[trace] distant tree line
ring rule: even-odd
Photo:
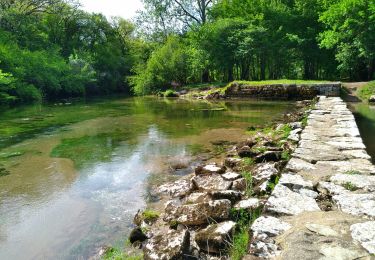
[[[119,18],[108,19],[100,14],[92,14],[81,10],[78,2],[71,0],[0,0],[0,104],[35,101],[44,98],[49,100],[68,97],[117,93],[121,92],[140,95],[153,93],[173,86],[209,82],[228,82],[234,80],[260,80],[285,78],[298,79],[369,80],[375,78],[375,1],[371,0],[143,0],[146,9],[139,14],[136,21],[132,22]]]

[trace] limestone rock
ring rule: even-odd
[[[319,252],[325,257],[319,258],[322,260],[329,260],[334,259],[347,260],[360,259],[365,256],[360,252],[356,250],[349,248],[344,248],[340,246],[334,245],[323,245]]]
[[[375,221],[369,221],[367,222],[355,224],[350,227],[352,238],[359,242],[370,254],[375,254]]]
[[[375,103],[375,95],[372,95],[369,99],[368,101],[371,103]]]
[[[300,122],[291,122],[293,123],[289,123],[289,125],[293,130],[297,129],[302,128],[302,123]]]
[[[305,170],[315,170],[316,168],[314,165],[304,160],[297,158],[292,158],[288,163],[286,167],[286,169],[293,172],[297,172]]]
[[[252,210],[258,208],[260,206],[260,202],[259,199],[255,198],[249,198],[251,199],[242,200],[235,204],[234,207],[235,209],[240,210],[240,209],[247,210]]]
[[[189,254],[190,242],[190,234],[188,230],[174,231],[176,230],[169,230],[167,234],[163,234],[157,235],[153,237],[147,241],[143,248],[144,258],[146,260],[162,260],[179,259],[183,259],[185,255]]]
[[[209,194],[213,200],[218,200],[227,199],[234,203],[241,199],[242,195],[240,192],[232,190],[225,190],[221,191],[213,191],[209,193]]]
[[[252,172],[253,172],[253,178],[256,183],[260,183],[270,179],[271,177],[276,175],[278,174],[278,170],[276,168],[275,163],[262,163],[255,166],[255,167]]]
[[[211,174],[213,175],[200,175],[196,176],[192,179],[193,187],[198,190],[201,191],[226,190],[227,190],[231,188],[232,184],[232,182],[224,180],[220,175],[216,174]]]
[[[209,165],[199,166],[195,169],[195,174],[197,175],[214,174],[222,174],[225,172],[226,168],[225,166],[218,166],[215,164],[207,164]]]
[[[228,172],[224,174],[223,173],[222,178],[228,181],[233,181],[237,179],[241,178],[241,175],[237,173],[233,172]]]
[[[297,128],[297,129],[291,131],[288,137],[288,140],[291,140],[297,142],[300,140],[300,134],[302,131],[302,129],[301,128]]]
[[[231,206],[231,202],[226,199],[222,200],[216,200],[202,203],[183,205],[177,208],[173,215],[175,220],[179,223],[185,225],[199,225],[207,223],[214,220],[219,221],[228,219]]]
[[[247,188],[247,183],[246,179],[242,178],[241,178],[239,179],[238,179],[234,181],[233,182],[232,189],[237,191],[241,191],[241,192],[246,190]]]
[[[351,192],[346,192],[332,197],[333,201],[337,204],[342,211],[349,214],[361,216],[375,217],[375,194],[358,194]]]
[[[251,227],[251,231],[256,234],[261,234],[263,233],[267,235],[267,236],[274,237],[281,234],[291,228],[291,227],[292,226],[287,223],[282,221],[277,218],[269,216],[262,216],[257,219],[254,222]]]
[[[305,181],[302,177],[302,176],[295,174],[285,173],[284,175],[283,173],[278,183],[288,187],[294,191],[297,191],[303,188],[306,189],[310,189],[310,191],[313,187],[313,186],[312,182],[308,181]]]
[[[329,196],[336,195],[344,193],[347,193],[348,191],[343,187],[330,182],[319,182],[317,188],[317,190],[321,193],[325,195],[331,195]]]
[[[278,184],[275,188],[271,196],[266,204],[266,211],[278,214],[291,215],[297,215],[303,212],[308,211],[321,211],[316,202],[315,199],[296,192],[292,191],[284,185]]]
[[[224,164],[227,167],[231,168],[235,168],[241,165],[241,164],[243,160],[238,158],[235,158],[229,157],[225,159]]]
[[[195,193],[191,193],[188,197],[185,198],[184,203],[187,204],[194,204],[199,203],[206,202],[210,201],[210,195],[209,197],[208,193],[196,192]]]
[[[244,146],[239,149],[238,150],[238,156],[242,157],[240,158],[253,157],[257,155],[257,153],[255,151],[251,150],[251,149],[248,145]]]
[[[346,183],[350,183],[356,187],[361,189],[365,189],[367,191],[375,191],[375,176],[362,175],[358,174],[337,174],[333,176],[332,176],[330,180],[334,183],[341,185],[343,185]]]
[[[325,236],[331,236],[336,237],[340,234],[331,228],[327,226],[316,224],[306,224],[306,228],[311,231],[320,235]]]
[[[139,227],[135,227],[131,232],[129,236],[129,240],[131,244],[132,244],[139,241],[139,242],[143,242],[144,241],[148,238]]]
[[[174,182],[165,184],[160,186],[157,190],[159,193],[166,194],[174,198],[179,197],[186,196],[191,190],[191,184],[190,180],[183,179]]]
[[[267,151],[255,157],[255,159],[254,159],[256,163],[269,162],[276,162],[281,160],[281,156],[282,152],[278,151]]]
[[[200,249],[205,251],[209,253],[216,253],[216,254],[224,252],[229,248],[232,240],[236,223],[232,221],[228,221],[220,223],[209,225],[208,227],[200,231],[198,231],[195,237],[195,240],[200,248]]]

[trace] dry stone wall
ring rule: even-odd
[[[322,95],[330,97],[336,97],[340,96],[341,83],[327,83],[305,84],[274,84],[259,86],[253,86],[235,82],[230,85],[225,92],[226,97],[255,98],[285,99],[312,99],[318,95]]]
[[[251,259],[261,258],[292,259],[374,259],[375,245],[375,168],[367,154],[353,115],[342,100],[337,97],[321,97],[308,118],[308,125],[302,132],[298,146],[287,165],[279,181],[265,205],[265,210],[263,215],[255,221],[251,227],[252,239],[249,255],[243,259]]]

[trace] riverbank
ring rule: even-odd
[[[226,159],[219,164],[209,162],[196,168],[195,173],[175,182],[166,184],[157,188],[155,192],[165,204],[163,211],[155,215],[155,219],[151,220],[146,217],[149,213],[140,211],[135,218],[135,223],[138,227],[133,230],[130,240],[139,246],[141,241],[145,259],[177,259],[188,256],[203,259],[208,259],[216,255],[229,256],[233,259],[238,259],[246,253],[250,237],[247,231],[251,222],[262,212],[262,205],[278,181],[279,175],[287,162],[299,139],[299,134],[304,126],[307,113],[312,101],[297,102],[299,109],[294,113],[285,115],[285,124],[280,124],[264,129],[249,128],[251,136],[248,140],[239,143],[226,153]]]
[[[316,81],[296,80],[275,80],[271,81],[235,81],[230,83],[223,87],[220,84],[218,87],[212,86],[193,88],[184,87],[178,92],[174,92],[170,90],[164,93],[164,96],[199,99],[205,99],[209,100],[216,99],[250,98],[295,100],[312,99],[318,95],[333,96],[339,96],[341,91],[341,82]]]

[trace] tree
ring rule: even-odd
[[[325,26],[325,30],[320,33],[320,42],[322,47],[335,50],[336,55],[336,59],[339,63],[338,68],[344,77],[357,80],[369,80],[374,78],[375,68],[375,2],[370,0],[340,0],[335,2],[327,1],[323,2],[326,9],[320,16],[320,20]]]

